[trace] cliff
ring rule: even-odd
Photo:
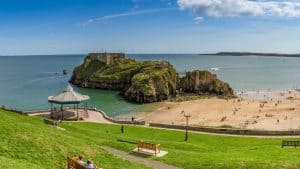
[[[176,90],[176,85],[178,77],[176,71],[171,64],[165,61],[146,61],[142,62],[131,59],[123,59],[115,61],[108,65],[96,59],[87,56],[83,64],[75,68],[70,82],[76,85],[81,87],[92,88],[107,89],[116,90],[120,90],[122,95],[128,100],[135,102],[144,103],[156,102],[168,99],[169,96],[175,94]]]
[[[216,75],[213,74],[207,71],[202,71],[196,70],[192,72],[187,72],[185,77],[180,78],[180,86],[183,92],[190,93],[195,93],[200,95],[204,94],[209,95],[213,95],[227,97],[234,97],[234,93],[233,90],[228,83],[222,82],[221,80],[217,79]]]
[[[146,103],[156,102],[166,100],[171,96],[175,96],[178,90],[182,90],[185,92],[189,92],[199,94],[205,93],[206,94],[211,94],[223,96],[233,96],[233,91],[228,84],[217,79],[215,75],[205,71],[198,71],[187,73],[186,77],[179,78],[178,74],[172,65],[166,61],[139,61],[132,59],[126,59],[122,57],[119,59],[114,59],[108,64],[104,62],[102,57],[101,59],[88,55],[85,59],[83,64],[74,69],[70,82],[80,87],[89,88],[94,88],[115,90],[119,90],[126,99],[133,102]]]

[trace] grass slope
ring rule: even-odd
[[[67,131],[61,131],[47,126],[42,123],[42,119],[22,116],[0,110],[0,129],[1,133],[0,138],[0,168],[64,168],[66,157],[78,154],[83,154],[93,159],[97,164],[101,164],[105,168],[131,168],[145,168],[144,166],[131,163],[111,155],[103,151],[98,147],[101,145],[106,145],[129,152],[137,146],[128,142],[135,142],[142,139],[154,143],[160,143],[163,149],[169,151],[168,155],[162,158],[149,157],[166,163],[189,169],[208,168],[275,168],[300,168],[300,149],[290,148],[281,148],[281,139],[248,138],[244,137],[230,137],[196,134],[190,134],[190,141],[183,142],[184,132],[163,130],[140,127],[129,126],[125,126],[125,134],[120,134],[120,126],[90,123],[66,122],[60,125]],[[117,140],[122,140],[127,142],[121,142]]]
[[[85,136],[95,138],[95,140],[102,140],[102,144],[114,147],[128,152],[137,146],[136,145],[124,142],[117,141],[117,139],[132,142],[142,139],[149,142],[161,144],[162,149],[166,150],[170,153],[162,158],[153,159],[188,169],[213,168],[211,169],[220,168],[271,168],[300,168],[300,149],[290,148],[281,148],[281,143],[282,139],[235,137],[230,137],[206,135],[190,133],[189,142],[184,142],[184,132],[178,131],[173,131],[154,129],[141,127],[125,126],[125,134],[120,134],[120,127],[113,125],[103,125],[88,123],[65,123],[62,126],[79,137]]]
[[[138,164],[134,164],[120,158],[118,158],[100,149],[99,141],[94,141],[94,139],[83,134],[82,137],[78,137],[70,131],[63,131],[44,125],[41,118],[36,118],[23,116],[13,113],[0,110],[0,168],[11,169],[15,168],[22,169],[66,169],[66,157],[82,154],[86,157],[93,159],[95,163],[106,169],[115,168],[113,169],[127,168],[142,169],[147,167]]]

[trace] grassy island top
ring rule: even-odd
[[[163,158],[153,159],[176,166],[189,169],[202,168],[298,168],[300,167],[299,149],[291,148],[281,148],[281,139],[260,138],[232,137],[207,135],[191,133],[189,142],[184,142],[184,132],[131,126],[125,126],[125,133],[121,134],[119,125],[108,125],[84,122],[63,122],[60,127],[67,129],[64,131],[44,125],[42,118],[22,116],[11,112],[0,110],[0,128],[1,132],[0,147],[0,168],[13,169],[25,169],[29,168],[33,169],[46,168],[44,169],[65,168],[67,157],[82,154],[87,158],[91,158],[97,164],[106,169],[142,169],[147,167],[142,165],[133,163],[115,156],[102,150],[100,146],[105,145],[129,152],[137,145],[122,142],[116,140],[123,140],[131,142],[136,142],[140,140],[144,140],[154,143],[160,143],[163,150],[167,150],[169,154]]]
[[[89,88],[94,88],[114,90],[119,90],[124,97],[126,99],[133,102],[144,103],[149,103],[167,100],[171,97],[174,97],[181,93],[193,93],[199,95],[207,94],[208,95],[215,95],[225,97],[233,97],[234,95],[233,90],[228,83],[226,83],[220,80],[213,74],[207,71],[195,70],[191,72],[186,72],[186,76],[180,78],[175,68],[167,61],[140,61],[128,58],[118,57],[109,57],[109,54],[101,54],[94,56],[88,55],[85,59],[83,63],[74,69],[70,82],[80,87]],[[104,61],[110,59],[109,64]],[[103,58],[102,56],[108,56]]]

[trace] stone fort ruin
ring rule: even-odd
[[[106,53],[89,53],[88,56],[89,57],[93,60],[97,60],[102,62],[108,65],[112,63],[115,60],[120,60],[125,58],[125,54],[123,53],[108,53],[104,52]]]

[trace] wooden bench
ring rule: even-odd
[[[153,150],[156,156],[158,152],[159,154],[160,152],[160,144],[157,144],[147,143],[143,141],[139,141],[138,144],[138,152],[140,152],[140,149],[144,149]]]
[[[44,118],[44,122],[45,124],[57,127],[59,123],[59,121],[52,120],[50,119]]]
[[[297,148],[295,147],[300,146],[300,141],[289,141],[283,140],[282,143],[282,148],[287,147],[294,147]]]
[[[78,162],[78,157],[69,158],[68,156],[67,165],[67,169],[87,169],[87,168]],[[103,168],[99,168],[95,165],[94,164],[95,169],[101,169]]]

